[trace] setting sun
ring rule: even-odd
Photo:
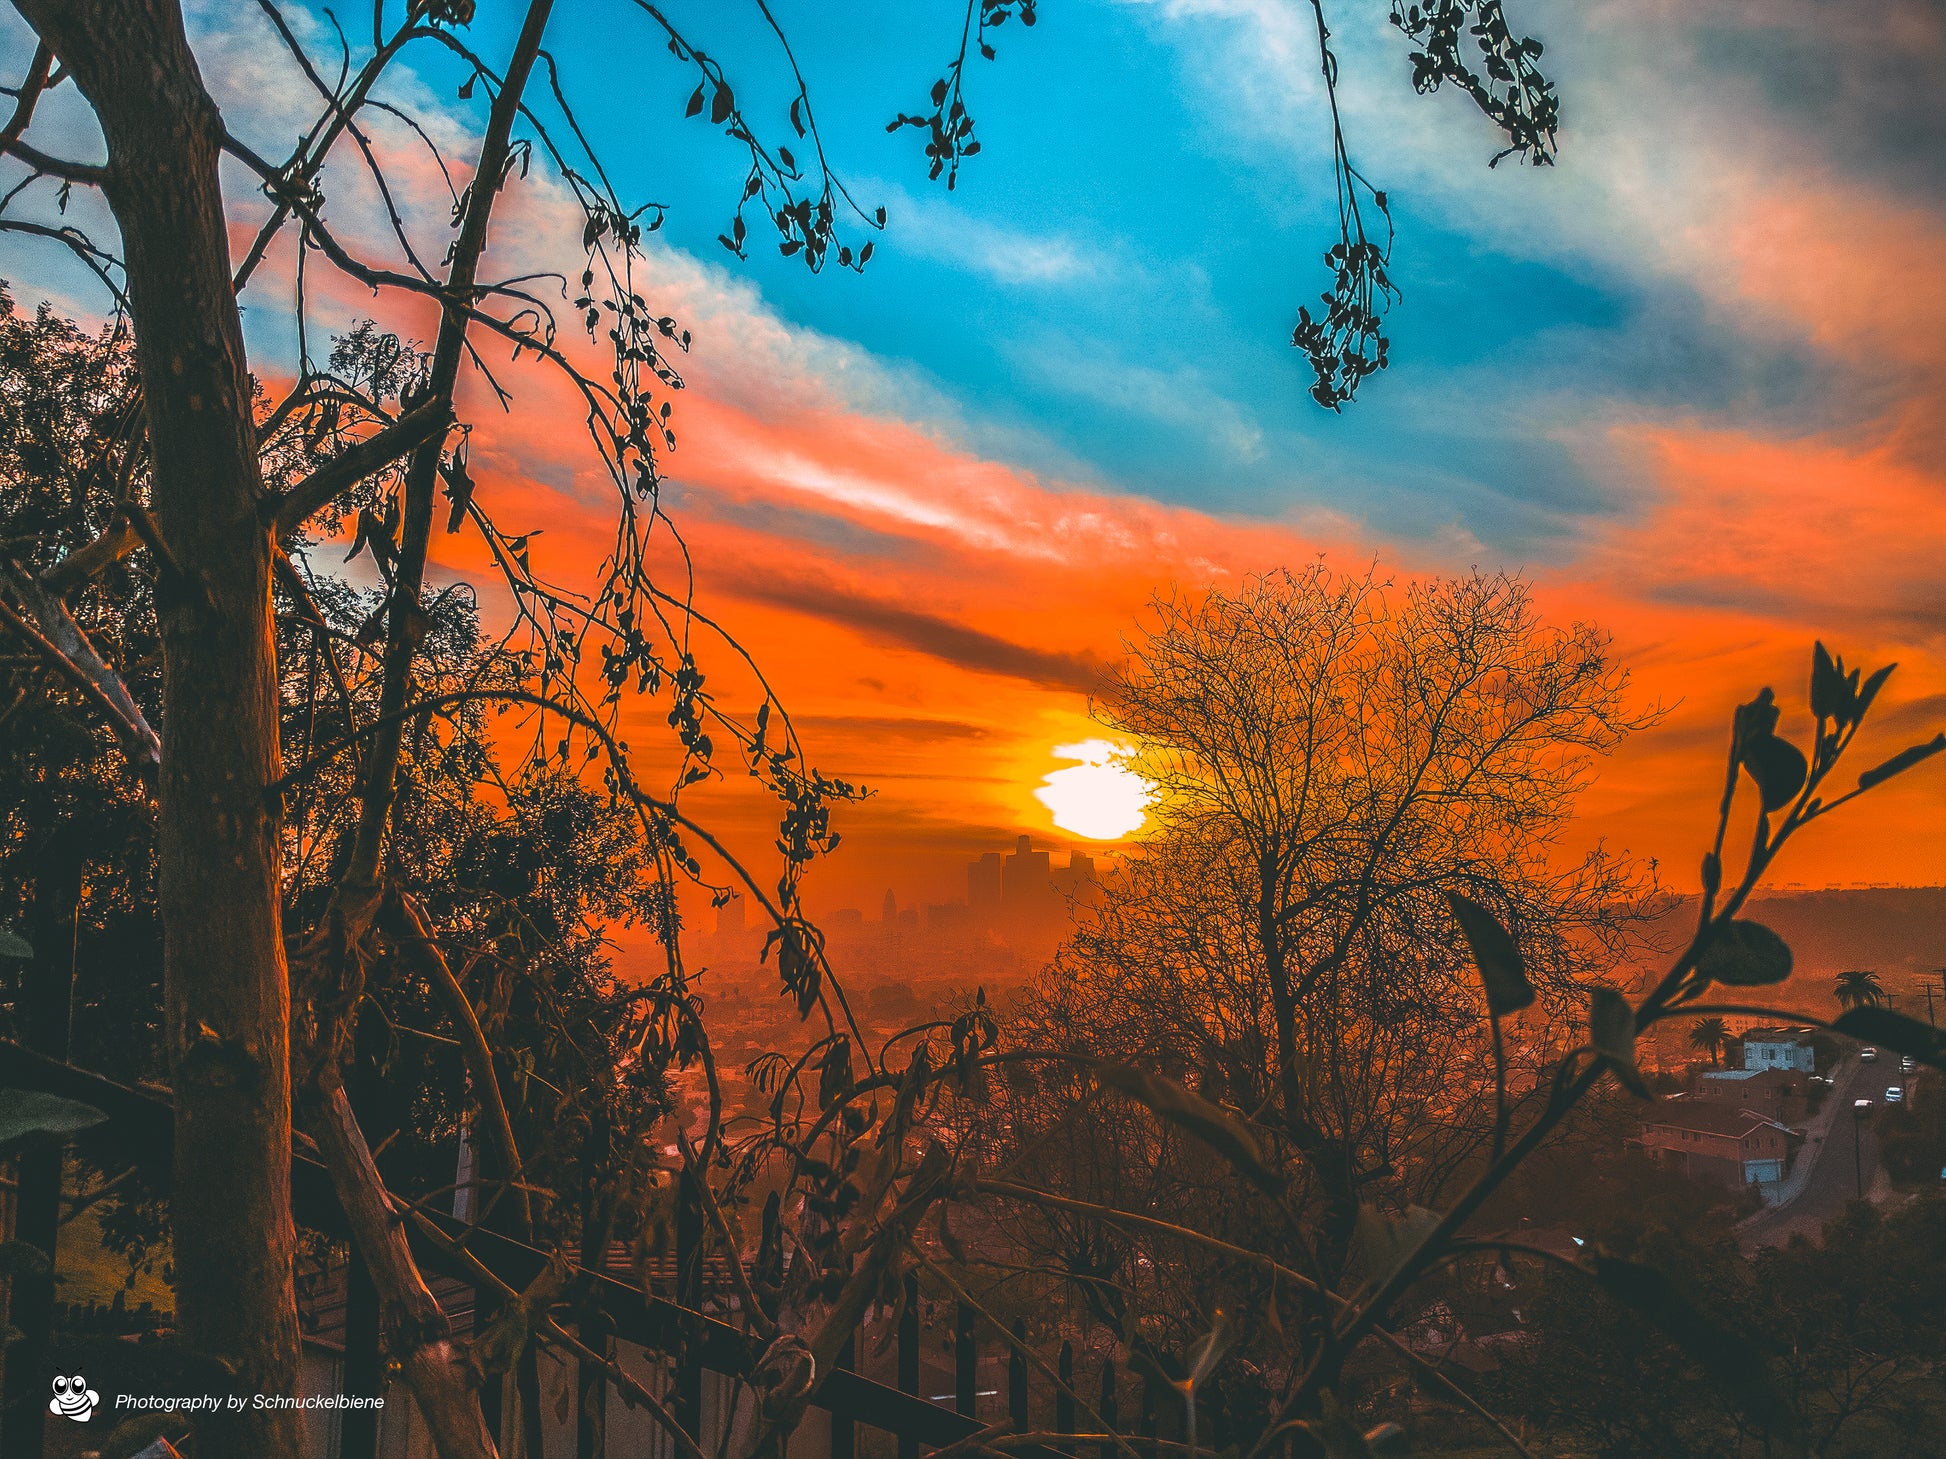
[[[1095,840],[1115,840],[1129,835],[1142,825],[1147,806],[1155,794],[1153,787],[1125,764],[1133,748],[1101,739],[1054,747],[1054,757],[1079,763],[1048,773],[1034,795],[1052,812],[1054,823],[1063,829]]]

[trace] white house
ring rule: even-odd
[[[1803,1038],[1804,1030],[1779,1028],[1751,1028],[1742,1034],[1744,1070],[1751,1071],[1777,1069],[1808,1073],[1815,1072],[1814,1050]]]

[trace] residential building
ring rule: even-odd
[[[1693,1080],[1690,1093],[1696,1098],[1755,1111],[1788,1126],[1800,1125],[1808,1116],[1812,1095],[1811,1076],[1792,1069],[1771,1067],[1761,1069],[1705,1070]]]
[[[1792,1028],[1759,1028],[1746,1029],[1742,1035],[1743,1060],[1745,1070],[1784,1069],[1809,1074],[1815,1071],[1815,1054],[1808,1040],[1808,1030]]]
[[[1783,1179],[1804,1136],[1762,1113],[1692,1096],[1678,1096],[1658,1102],[1644,1120],[1638,1143],[1652,1157],[1698,1180],[1738,1188],[1755,1181],[1771,1182]]]

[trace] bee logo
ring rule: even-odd
[[[78,1374],[71,1376],[56,1376],[52,1382],[53,1395],[49,1405],[49,1411],[78,1422],[88,1422],[100,1400],[97,1392],[89,1388],[84,1377]]]

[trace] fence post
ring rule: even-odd
[[[901,1392],[917,1396],[919,1392],[920,1360],[920,1300],[916,1274],[908,1272],[904,1278],[897,1341],[897,1386]],[[898,1459],[919,1459],[919,1444],[916,1436],[901,1434],[898,1439]]]
[[[40,1249],[51,1265],[47,1279],[18,1275],[11,1283],[8,1323],[23,1335],[4,1355],[4,1387],[0,1391],[0,1452],[12,1459],[41,1459],[52,1372],[51,1345],[55,1287],[51,1270],[57,1251],[65,1148],[57,1141],[35,1141],[17,1155],[13,1239]],[[36,887],[25,930],[33,958],[20,969],[24,975],[15,1012],[23,1041],[35,1051],[65,1062],[71,1050],[74,983],[86,854],[79,822],[61,820],[35,862]]]
[[[955,1411],[969,1417],[975,1416],[977,1405],[977,1366],[974,1336],[976,1317],[973,1308],[965,1303],[955,1303]]]
[[[380,1344],[380,1309],[377,1291],[361,1254],[353,1242],[346,1277],[345,1331],[342,1382],[345,1394],[369,1398],[382,1395],[383,1377]],[[340,1459],[378,1459],[379,1411],[374,1408],[351,1408],[342,1413]]]
[[[1098,1410],[1106,1430],[1111,1434],[1116,1431],[1119,1420],[1117,1408],[1114,1360],[1112,1353],[1104,1363],[1101,1377]],[[1099,1445],[1099,1459],[1115,1459],[1117,1448],[1112,1439],[1106,1439]]]
[[[577,1459],[607,1459],[608,1382],[606,1368],[584,1360],[576,1363],[574,1371],[576,1390],[575,1418]],[[613,1323],[606,1313],[598,1310],[580,1322],[578,1334],[582,1343],[611,1361],[616,1357],[612,1336]]]
[[[1012,1343],[1009,1348],[1008,1383],[1008,1409],[1015,1433],[1029,1432],[1028,1411],[1028,1372],[1025,1354],[1026,1330],[1024,1320],[1017,1318],[1012,1327]]]
[[[676,1267],[675,1302],[689,1313],[699,1312],[703,1297],[703,1214],[700,1195],[695,1182],[700,1176],[686,1166],[679,1179],[676,1219]],[[700,1447],[708,1448],[701,1429],[703,1368],[696,1348],[701,1335],[692,1317],[684,1316],[677,1348],[674,1417]]]
[[[1055,1426],[1058,1432],[1071,1436],[1075,1431],[1074,1356],[1072,1341],[1064,1340],[1059,1351],[1057,1372],[1059,1380],[1055,1398]],[[1075,1450],[1071,1443],[1063,1447],[1063,1452],[1072,1456]]]
[[[855,1448],[855,1430],[853,1421],[849,1416],[841,1417],[834,1409],[830,1414],[829,1459],[853,1459]],[[847,1336],[837,1356],[836,1366],[839,1370],[852,1371],[856,1369],[856,1333]]]
[[[58,1236],[64,1149],[56,1142],[35,1142],[17,1156],[13,1238],[40,1250],[49,1261],[49,1275],[43,1277],[22,1272],[12,1280],[9,1322],[25,1336],[5,1354],[4,1411],[0,1411],[0,1452],[12,1459],[41,1459],[51,1371],[50,1349],[55,1289],[52,1271]]]

